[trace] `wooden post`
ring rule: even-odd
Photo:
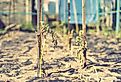
[[[38,68],[37,73],[37,77],[41,77],[42,75],[42,65],[41,67],[42,63],[42,41],[41,37],[42,39],[41,35],[42,37],[41,32],[41,28],[42,14],[42,6],[41,8],[42,4],[42,0],[38,0],[37,13],[37,39],[38,49],[38,53],[37,66]]]
[[[70,0],[68,0],[68,34],[70,34]]]
[[[86,18],[85,5],[86,4],[85,1],[87,0],[82,0],[82,25],[83,29],[82,38],[82,44],[83,54],[82,52],[83,58],[84,58],[82,64],[83,62],[83,68],[87,67],[86,66],[86,59],[87,61],[86,56],[87,47],[86,34]]]
[[[82,22],[83,30],[83,34],[86,38],[86,18],[85,5],[85,0],[82,0]]]
[[[13,6],[13,14],[14,12],[13,17],[13,21],[15,22],[16,20],[15,16],[16,17],[15,13],[16,11],[16,7],[15,9],[16,3],[15,5],[16,1],[14,0],[12,0]]]
[[[70,51],[71,49],[71,38],[72,40],[71,35],[70,22],[70,0],[68,0],[68,47]]]
[[[11,22],[11,13],[12,1],[10,1],[9,12],[9,24],[8,22],[9,26]]]
[[[25,3],[26,13],[32,12],[31,11],[31,0],[25,0],[26,2]],[[29,23],[31,22],[32,18],[31,17],[33,16],[28,14],[24,17],[26,17],[26,22]]]

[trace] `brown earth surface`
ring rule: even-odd
[[[46,81],[55,82],[65,82],[63,81],[70,82],[72,81],[77,82],[114,82],[121,81],[121,39],[107,38],[100,36],[92,35],[88,35],[88,49],[87,53],[88,65],[85,69],[81,69],[81,66],[78,59],[77,59],[75,54],[76,50],[77,49],[73,49],[73,54],[72,52],[68,50],[67,46],[64,46],[65,43],[60,42],[59,40],[58,47],[54,49],[50,35],[47,36],[47,40],[45,41],[45,45],[43,51],[43,56],[44,64],[42,67],[45,73],[45,75],[41,78],[37,78],[37,69],[35,69],[37,62],[37,50],[36,35],[33,33],[24,32],[18,31],[12,31],[4,35],[0,35],[0,82],[42,82]]]

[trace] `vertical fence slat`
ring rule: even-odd
[[[119,31],[119,27],[120,19],[119,21],[120,17],[120,11],[119,13],[120,9],[120,0],[117,0],[117,10],[116,23],[116,33],[117,35]]]
[[[99,0],[95,1],[97,2],[97,14],[96,12],[97,16],[97,24],[96,29],[98,34],[100,32],[99,27],[99,20],[100,22],[99,15]]]

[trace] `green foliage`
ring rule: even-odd
[[[104,29],[102,32],[104,36],[108,36],[107,37],[112,35],[113,31],[111,30],[110,32],[108,29]]]
[[[59,26],[58,25],[55,29],[55,31],[59,33],[60,34],[62,34],[63,30],[63,28]]]
[[[35,31],[34,26],[33,27],[32,23],[23,23],[21,27],[19,28],[23,31],[31,31],[31,32]]]
[[[96,31],[93,29],[89,29],[88,32],[90,34],[96,34]]]
[[[6,30],[2,29],[0,29],[0,35],[6,33]]]
[[[117,35],[117,38],[121,38],[121,29]]]
[[[121,38],[121,31],[119,31],[116,35],[116,31],[114,30],[112,30],[104,29],[102,32],[103,35],[107,37],[110,36],[112,36],[116,38]]]

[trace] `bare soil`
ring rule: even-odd
[[[88,44],[87,59],[88,65],[85,69],[81,69],[81,66],[78,59],[77,58],[75,53],[77,49],[73,49],[74,54],[72,52],[68,50],[67,46],[63,45],[66,44],[58,40],[58,47],[54,49],[50,35],[47,36],[47,40],[45,41],[45,45],[43,51],[43,56],[44,64],[42,67],[45,73],[42,78],[35,77],[37,76],[37,69],[35,69],[37,62],[37,48],[36,35],[33,33],[24,32],[18,31],[12,31],[10,32],[0,36],[0,82],[42,82],[46,81],[55,82],[65,82],[63,81],[69,82],[73,81],[76,82],[80,81],[81,82],[114,82],[121,81],[121,39],[110,38],[103,37],[105,36],[88,35]]]

